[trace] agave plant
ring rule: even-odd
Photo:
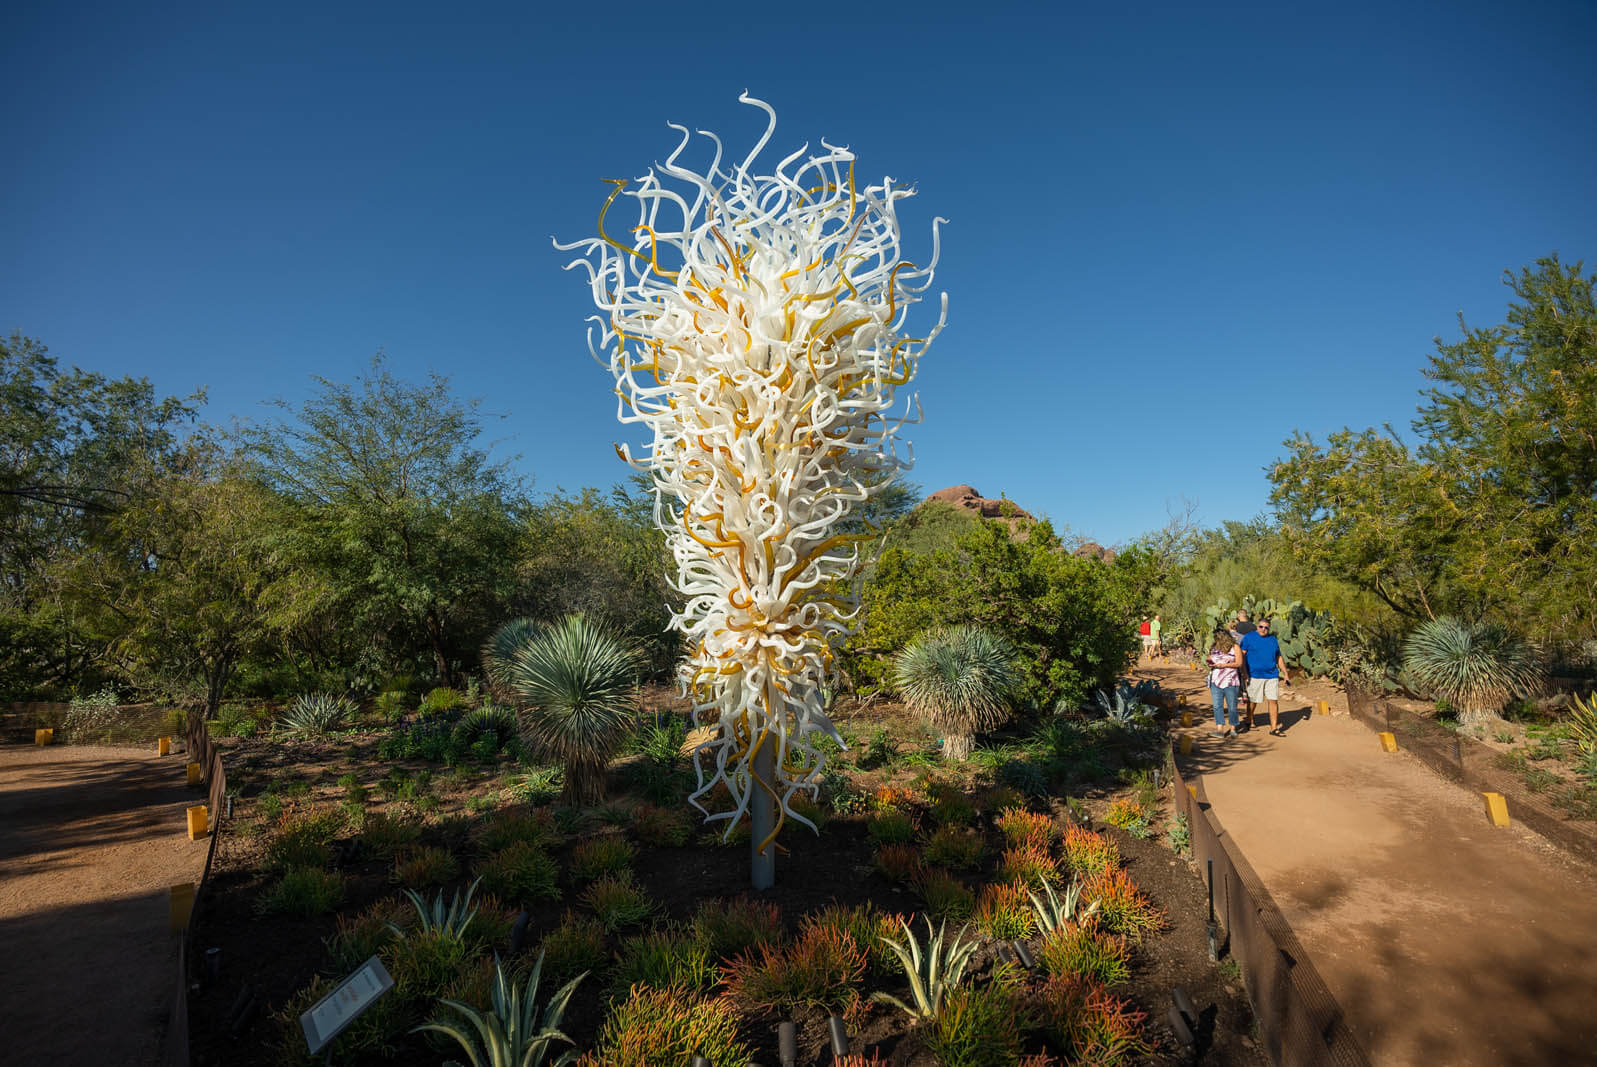
[[[1008,716],[1006,698],[1019,682],[1014,650],[1005,639],[973,625],[932,631],[919,636],[897,656],[893,683],[907,704],[943,733],[943,758],[960,762],[970,756],[975,734],[995,728]]]
[[[978,944],[977,939],[963,940],[967,929],[962,927],[951,942],[946,940],[946,920],[933,936],[930,919],[924,918],[930,940],[924,953],[906,920],[898,919],[906,937],[902,943],[883,935],[880,940],[899,960],[909,980],[913,1006],[889,994],[878,992],[873,994],[873,999],[896,1006],[918,1020],[930,1020],[937,1017],[948,993],[957,988]]]
[[[418,915],[420,932],[424,935],[434,935],[458,941],[464,940],[466,931],[479,910],[470,903],[481,880],[480,878],[471,883],[463,898],[457,889],[450,905],[445,906],[443,890],[439,891],[430,905],[416,890],[406,889],[405,893]],[[408,937],[408,931],[390,920],[384,924],[400,938]]]
[[[1071,924],[1081,925],[1091,920],[1099,911],[1100,901],[1095,899],[1084,908],[1080,906],[1082,887],[1079,880],[1073,878],[1061,901],[1051,885],[1045,881],[1042,885],[1045,896],[1041,897],[1032,889],[1028,888],[1040,935],[1046,936]]]
[[[1500,624],[1488,622],[1467,622],[1451,617],[1440,617],[1422,624],[1409,636],[1404,647],[1404,667],[1420,684],[1458,708],[1461,723],[1471,724],[1494,721],[1501,706],[1514,694],[1532,691],[1539,686],[1542,676],[1535,650],[1522,638]]]
[[[571,806],[593,806],[604,801],[606,767],[634,724],[636,654],[583,615],[572,615],[553,625],[539,628],[521,619],[507,624],[491,637],[483,653],[490,686],[518,706],[523,740],[542,757],[562,761],[566,770],[562,799]]]
[[[1142,702],[1129,685],[1122,683],[1112,695],[1106,691],[1101,690],[1097,692],[1095,700],[1100,711],[1110,720],[1123,725],[1134,725],[1147,711],[1147,705]]]
[[[537,995],[544,958],[541,951],[522,988],[507,981],[496,953],[491,1012],[483,1013],[457,1000],[441,999],[440,1006],[457,1013],[461,1021],[438,1018],[416,1027],[411,1032],[434,1031],[454,1039],[466,1051],[471,1067],[542,1067],[554,1042],[575,1043],[559,1029],[568,1003],[577,985],[587,976],[585,971],[556,992],[539,1017]],[[578,1059],[576,1051],[569,1049],[550,1062],[551,1067],[561,1067]]]
[[[324,692],[299,695],[283,713],[278,725],[286,733],[298,735],[321,736],[336,728],[356,713],[356,705],[346,697]]]
[[[1574,697],[1569,724],[1570,736],[1582,756],[1589,758],[1597,754],[1597,694],[1585,700],[1578,696]]]

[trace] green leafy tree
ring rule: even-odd
[[[1301,433],[1286,443],[1291,453],[1271,471],[1272,497],[1287,536],[1308,561],[1377,595],[1395,611],[1414,621],[1455,613],[1471,619],[1487,613],[1509,614],[1534,633],[1550,639],[1585,640],[1597,633],[1597,514],[1597,321],[1592,280],[1553,256],[1504,279],[1514,294],[1504,324],[1472,329],[1461,320],[1462,340],[1438,344],[1425,374],[1432,380],[1413,426],[1420,443],[1412,448],[1390,430],[1340,431],[1323,448]]]
[[[373,360],[371,372],[351,386],[316,377],[318,392],[288,419],[245,436],[259,460],[258,476],[285,498],[284,526],[276,548],[299,573],[292,585],[274,590],[268,600],[274,624],[287,633],[324,632],[332,619],[344,630],[383,636],[395,665],[405,665],[412,649],[427,654],[436,677],[452,685],[510,596],[526,503],[521,482],[476,444],[483,425],[477,403],[456,398],[446,377],[435,375],[418,385],[391,376],[379,356]]]

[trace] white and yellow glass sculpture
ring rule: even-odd
[[[824,762],[816,734],[837,735],[824,712],[822,694],[834,677],[833,655],[858,608],[851,589],[868,533],[841,533],[844,523],[913,460],[899,452],[899,429],[919,412],[912,396],[895,417],[895,393],[913,378],[919,359],[946,321],[946,294],[937,319],[920,337],[907,335],[908,312],[932,283],[941,219],[932,221],[932,258],[924,267],[901,260],[896,203],[913,192],[892,182],[858,188],[852,152],[823,143],[822,155],[792,152],[765,175],[753,168],[775,129],[775,112],[746,94],[739,99],[767,112],[768,128],[742,163],[723,165],[721,141],[702,130],[713,157],[701,173],[680,161],[693,139],[686,127],[672,156],[635,183],[618,181],[599,214],[599,237],[555,247],[581,251],[599,315],[589,333],[590,349],[614,374],[620,422],[644,424],[653,438],[640,455],[618,446],[622,459],[654,476],[657,522],[668,537],[685,606],[672,624],[686,635],[690,653],[680,671],[698,724],[715,728],[696,754],[698,806],[722,783],[732,796],[727,810],[706,813],[731,827],[751,815],[756,889],[774,878],[774,840],[785,818],[813,825],[790,806],[796,794],[815,791]],[[622,198],[631,200],[637,219],[629,233],[615,233],[609,216]]]

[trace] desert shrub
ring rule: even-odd
[[[974,908],[974,893],[949,872],[940,868],[928,868],[923,871],[914,885],[925,906],[926,913],[934,919],[940,920],[969,918]]]
[[[1132,1008],[1128,1002],[1109,994],[1101,984],[1082,978],[1057,974],[1045,984],[1036,1002],[1043,1026],[1056,1040],[1071,1062],[1118,1067],[1153,1051],[1142,1030],[1147,1015]]]
[[[1003,855],[999,863],[998,874],[1000,879],[1017,885],[1038,887],[1059,882],[1061,875],[1058,864],[1046,849],[1033,844],[1009,848]]]
[[[408,909],[399,898],[385,898],[352,915],[339,915],[333,936],[327,939],[326,944],[338,973],[346,974],[372,956],[381,952],[394,938],[394,931],[388,924],[402,922]]]
[[[709,948],[692,930],[668,927],[624,939],[620,946],[612,986],[613,996],[620,998],[636,985],[657,989],[671,989],[683,993],[705,992],[716,982],[717,968]]]
[[[945,782],[937,782],[930,785],[927,791],[931,804],[930,813],[932,820],[941,826],[967,826],[975,820],[977,813],[976,805],[957,784]]]
[[[380,694],[373,702],[373,713],[383,721],[390,723],[397,723],[402,719],[406,711],[407,700],[405,692],[395,691],[387,691]]]
[[[63,734],[75,742],[82,743],[96,740],[109,741],[123,718],[119,695],[113,687],[106,686],[89,697],[72,697],[67,715],[61,725]]]
[[[322,736],[338,728],[356,715],[357,709],[354,703],[346,697],[324,692],[299,695],[283,712],[278,723],[279,729],[288,734],[298,736]]]
[[[217,736],[224,737],[246,738],[254,736],[260,724],[247,705],[240,703],[226,703],[219,708],[216,722],[209,730]]]
[[[526,844],[539,849],[554,848],[562,842],[563,837],[556,827],[552,816],[546,811],[541,810],[528,814],[501,811],[482,823],[475,846],[484,853],[496,852],[514,844]]]
[[[466,706],[467,702],[465,695],[458,690],[448,687],[438,687],[430,691],[419,704],[418,713],[424,717],[445,716]]]
[[[1120,866],[1120,858],[1117,845],[1102,835],[1071,824],[1066,829],[1063,841],[1063,851],[1066,864],[1070,869],[1087,877],[1101,872],[1116,869]]]
[[[732,900],[713,900],[701,902],[692,921],[695,935],[705,943],[715,958],[724,958],[742,953],[758,945],[780,943],[783,934],[780,911],[776,904],[747,897],[739,897]]]
[[[792,811],[812,823],[816,832],[822,831],[832,816],[831,810],[806,793],[799,793],[792,797],[789,804]]]
[[[328,872],[316,867],[291,868],[257,903],[257,910],[264,914],[284,914],[299,917],[309,917],[326,913],[336,908],[342,900],[344,891],[344,877],[336,872]]]
[[[943,1067],[1014,1067],[1020,1060],[1021,1039],[1017,1021],[1017,1007],[1008,991],[996,985],[980,989],[967,986],[949,992],[942,1007],[927,1029],[925,1043]]]
[[[1055,834],[1055,823],[1049,815],[1029,812],[1021,808],[1005,808],[994,822],[1011,847],[1036,847],[1046,852],[1051,848]]]
[[[1099,905],[1098,921],[1110,931],[1129,935],[1139,940],[1146,933],[1162,929],[1166,922],[1162,912],[1132,881],[1126,871],[1116,868],[1101,871],[1086,878],[1083,887],[1083,895],[1088,899],[1097,901]]]
[[[1125,938],[1102,930],[1092,923],[1081,925],[1070,923],[1062,926],[1045,936],[1039,946],[1038,959],[1051,976],[1074,976],[1090,978],[1106,986],[1125,981],[1129,976],[1128,950]]]
[[[927,842],[923,854],[924,861],[929,865],[965,870],[973,869],[978,866],[985,850],[983,835],[976,830],[964,829],[953,826],[943,826],[935,832]]]
[[[555,861],[539,848],[523,841],[514,843],[489,855],[476,869],[485,890],[519,903],[525,903],[536,900],[559,900],[561,894],[556,884],[558,869]]]
[[[1048,774],[1044,767],[1029,759],[1023,758],[1008,759],[998,767],[995,773],[995,779],[999,785],[1010,788],[1024,795],[1038,797],[1045,796],[1048,792]]]
[[[458,873],[458,865],[453,855],[446,849],[426,846],[413,849],[396,857],[390,880],[402,885],[415,888],[438,886],[454,879]]]
[[[654,903],[645,891],[633,882],[631,872],[603,876],[589,885],[582,895],[582,903],[591,909],[606,931],[613,932],[642,921],[654,911]]]
[[[355,774],[344,774],[337,780],[337,784],[344,789],[346,801],[358,804],[364,804],[368,798],[368,791]]]
[[[1109,824],[1131,832],[1135,827],[1148,825],[1150,819],[1148,810],[1134,798],[1119,798],[1112,803],[1105,817]]]
[[[1467,724],[1493,720],[1509,697],[1536,689],[1544,678],[1535,651],[1525,640],[1502,625],[1485,621],[1472,623],[1445,616],[1423,622],[1409,636],[1404,645],[1403,659],[1405,671],[1433,694],[1458,707],[1461,721]]]
[[[737,1037],[738,1021],[733,1007],[726,1001],[687,997],[670,990],[639,988],[632,989],[626,1000],[613,1009],[600,1032],[593,1052],[579,1061],[582,1067],[689,1067],[693,1056],[703,1056],[713,1064],[746,1064],[752,1052]]]
[[[897,755],[896,745],[885,729],[877,729],[859,750],[855,762],[860,769],[867,770],[890,765]]]
[[[729,961],[726,967],[726,997],[743,1011],[778,1011],[790,1013],[802,1007],[813,1007],[826,1011],[837,1010],[853,1003],[866,966],[865,956],[850,934],[831,926],[814,926],[804,931],[786,948],[765,943]]]
[[[634,854],[633,846],[625,838],[617,836],[603,836],[580,842],[572,851],[570,862],[570,874],[575,882],[586,882],[607,874],[619,873],[630,869]]]
[[[563,981],[585,972],[598,972],[606,966],[609,960],[605,931],[602,925],[593,919],[568,911],[564,916],[561,924],[544,937],[540,949],[544,959],[544,972],[553,981]]]
[[[1011,809],[1026,810],[1027,797],[1011,786],[997,785],[984,792],[981,803],[983,810],[1002,813]]]
[[[1013,649],[1003,637],[977,626],[960,626],[949,629],[934,629],[916,637],[896,656],[892,683],[906,703],[943,734],[943,757],[955,761],[968,759],[975,736],[995,728],[1008,717],[1007,698],[1020,682]]]
[[[1023,886],[1003,883],[995,883],[984,886],[978,898],[974,918],[978,927],[989,936],[1002,941],[1029,937],[1035,929],[1035,920],[1029,895]]]
[[[597,624],[578,614],[541,628],[519,619],[503,626],[489,639],[483,657],[491,688],[521,708],[520,723],[524,739],[540,757],[560,761],[565,766],[564,802],[574,805],[596,805],[604,800],[607,764],[633,727],[637,657],[631,649]]]
[[[463,941],[481,948],[507,943],[514,921],[514,912],[499,897],[491,893],[483,893],[475,898],[476,912],[467,923],[463,935]]]
[[[387,859],[419,840],[422,828],[419,822],[412,819],[398,817],[384,813],[367,815],[361,830],[360,841],[362,851],[375,858]]]
[[[639,840],[646,843],[674,847],[682,847],[690,841],[692,836],[692,826],[686,813],[676,809],[668,809],[649,804],[640,804],[632,811],[632,830]]]
[[[267,863],[271,868],[281,870],[291,868],[323,868],[330,861],[330,844],[341,828],[342,821],[337,812],[323,812],[315,815],[303,815],[283,821],[278,832],[267,846]]]
[[[879,844],[901,844],[911,842],[915,835],[915,823],[912,817],[906,812],[891,808],[879,811],[867,823],[867,831],[870,837]]]
[[[515,740],[519,731],[514,711],[506,706],[489,703],[476,708],[465,715],[454,728],[455,737],[463,744],[474,748],[486,738],[491,738],[490,753],[496,752]]]
[[[877,849],[874,858],[875,868],[890,880],[900,883],[910,883],[918,878],[924,867],[919,850],[914,845],[904,844],[888,844]]]
[[[474,945],[443,930],[411,931],[407,936],[395,939],[388,950],[389,969],[395,983],[395,992],[404,998],[431,1000],[438,998],[457,980],[475,955]]]
[[[878,974],[899,974],[898,961],[886,944],[885,939],[899,936],[900,916],[883,913],[869,903],[851,907],[834,904],[805,916],[801,924],[801,932],[825,929],[847,934],[865,955],[869,969]]]

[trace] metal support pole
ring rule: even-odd
[[[751,886],[758,892],[774,887],[776,846],[774,839],[761,853],[760,846],[776,829],[776,809],[774,795],[759,784],[774,788],[776,739],[773,735],[768,737],[755,756],[751,770],[756,781],[751,783],[753,794],[750,804],[751,816]]]

